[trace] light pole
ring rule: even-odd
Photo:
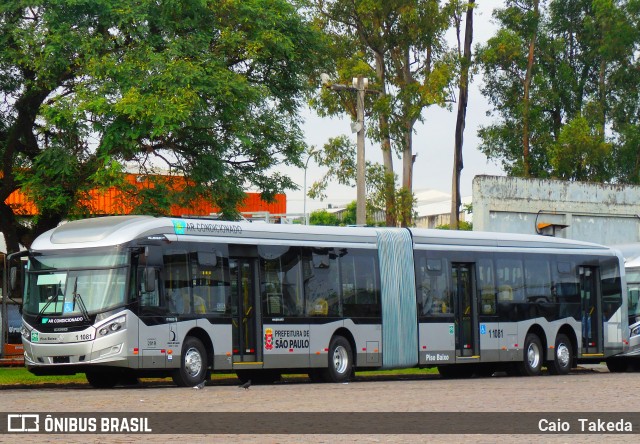
[[[331,84],[328,74],[321,74],[321,80],[323,85],[335,91],[354,91],[357,93],[356,108],[356,122],[352,126],[352,132],[357,132],[357,157],[356,186],[357,195],[356,206],[356,225],[366,225],[366,194],[365,171],[365,136],[364,113],[364,104],[365,96],[368,85],[368,79],[361,76],[352,79],[352,86],[337,84]]]
[[[306,159],[304,170],[304,184],[303,186],[304,190],[303,205],[303,209],[305,220],[305,225],[309,225],[309,216],[307,212],[306,202],[307,196],[307,172],[308,164],[311,159],[316,152],[312,149],[308,154],[307,161]]]
[[[366,225],[366,201],[365,178],[365,139],[364,116],[364,110],[365,90],[369,80],[360,76],[352,80],[357,93],[357,124],[355,129],[357,130],[357,175],[356,179],[357,185],[357,194],[356,225]]]

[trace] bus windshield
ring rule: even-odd
[[[102,251],[89,253],[76,251],[62,254],[55,254],[31,256],[29,260],[24,297],[24,312],[31,315],[56,316],[75,316],[100,312],[124,304],[126,296],[125,288],[127,271],[127,257],[124,252]]]
[[[639,302],[640,292],[640,268],[635,268],[631,269],[627,269],[626,274],[628,297],[628,312],[630,317],[636,316],[640,316],[640,306]]]

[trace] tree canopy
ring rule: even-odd
[[[500,29],[479,51],[480,66],[484,74],[484,95],[489,99],[495,122],[480,129],[481,149],[489,158],[500,160],[507,174],[518,176],[601,182],[640,183],[640,151],[638,147],[640,128],[640,0],[550,0],[546,3],[535,0],[508,0],[505,7],[493,12]],[[529,64],[528,56],[534,39],[533,63]],[[523,147],[523,132],[527,134],[528,145]]]
[[[145,174],[159,171],[184,177],[190,185],[181,192],[159,185],[142,195],[129,194],[135,212],[165,213],[172,202],[184,202],[198,196],[207,198],[228,215],[233,215],[248,186],[260,190],[266,200],[295,185],[289,177],[273,170],[279,164],[300,165],[300,155],[305,147],[297,113],[318,60],[322,60],[323,39],[291,0],[138,0],[5,0],[0,7],[0,154],[3,163],[0,178],[0,230],[4,233],[9,251],[17,251],[19,243],[28,246],[35,236],[64,220],[88,215],[81,203],[91,189],[118,184],[125,189],[124,170]],[[20,208],[10,208],[4,201],[17,188],[26,193],[37,206],[38,216],[27,225],[20,217]]]

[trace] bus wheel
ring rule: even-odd
[[[351,347],[348,341],[343,336],[335,336],[331,341],[329,349],[328,362],[328,367],[325,373],[325,379],[330,382],[344,382],[348,380],[352,373],[353,361],[353,357]]]
[[[606,361],[607,369],[608,367],[609,372],[614,373],[620,373],[629,371],[631,366],[628,361],[622,358],[611,358]]]
[[[542,364],[542,347],[541,342],[537,335],[531,333],[526,335],[525,343],[523,361],[518,364],[521,376],[536,376],[541,374]]]
[[[205,349],[201,341],[194,337],[189,336],[185,340],[182,349],[180,368],[175,370],[173,376],[173,380],[175,384],[181,387],[193,387],[205,381],[207,370],[207,357]]]
[[[569,373],[572,367],[573,357],[572,345],[567,336],[563,334],[559,334],[556,339],[554,355],[554,359],[547,367],[550,374],[559,375],[565,375]]]
[[[86,378],[89,383],[93,388],[102,389],[107,389],[115,387],[119,381],[121,376],[118,372],[91,371],[85,373]]]

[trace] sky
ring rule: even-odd
[[[416,123],[413,139],[413,151],[417,155],[414,167],[414,192],[427,189],[437,190],[451,194],[455,124],[457,107],[454,103],[451,111],[433,106],[423,113],[425,123]],[[461,196],[471,196],[472,179],[477,175],[504,175],[502,169],[495,162],[487,160],[486,156],[477,150],[478,143],[477,130],[482,125],[487,125],[491,120],[485,115],[489,105],[480,93],[481,76],[477,75],[470,87],[463,151],[464,168],[461,177]],[[331,136],[346,135],[356,144],[356,134],[351,133],[349,117],[337,118],[320,118],[311,110],[306,110],[303,116],[305,121],[303,128],[308,145],[321,148]],[[480,0],[474,14],[474,37],[473,44],[483,43],[495,33],[496,27],[492,22],[491,15],[493,9],[501,5],[502,1]],[[356,199],[356,189],[335,184],[327,189],[328,198],[323,201],[306,198],[307,213],[326,207],[330,203],[333,207],[344,206]],[[292,168],[284,171],[301,187],[296,191],[287,191],[287,213],[304,213],[304,188],[305,170],[300,168]],[[325,169],[319,167],[311,160],[308,165],[306,176],[307,189],[324,175]],[[383,163],[379,145],[367,140],[365,144],[365,156],[368,161]],[[394,159],[394,167],[401,181],[401,159]],[[455,34],[451,33],[451,45],[455,45]]]

